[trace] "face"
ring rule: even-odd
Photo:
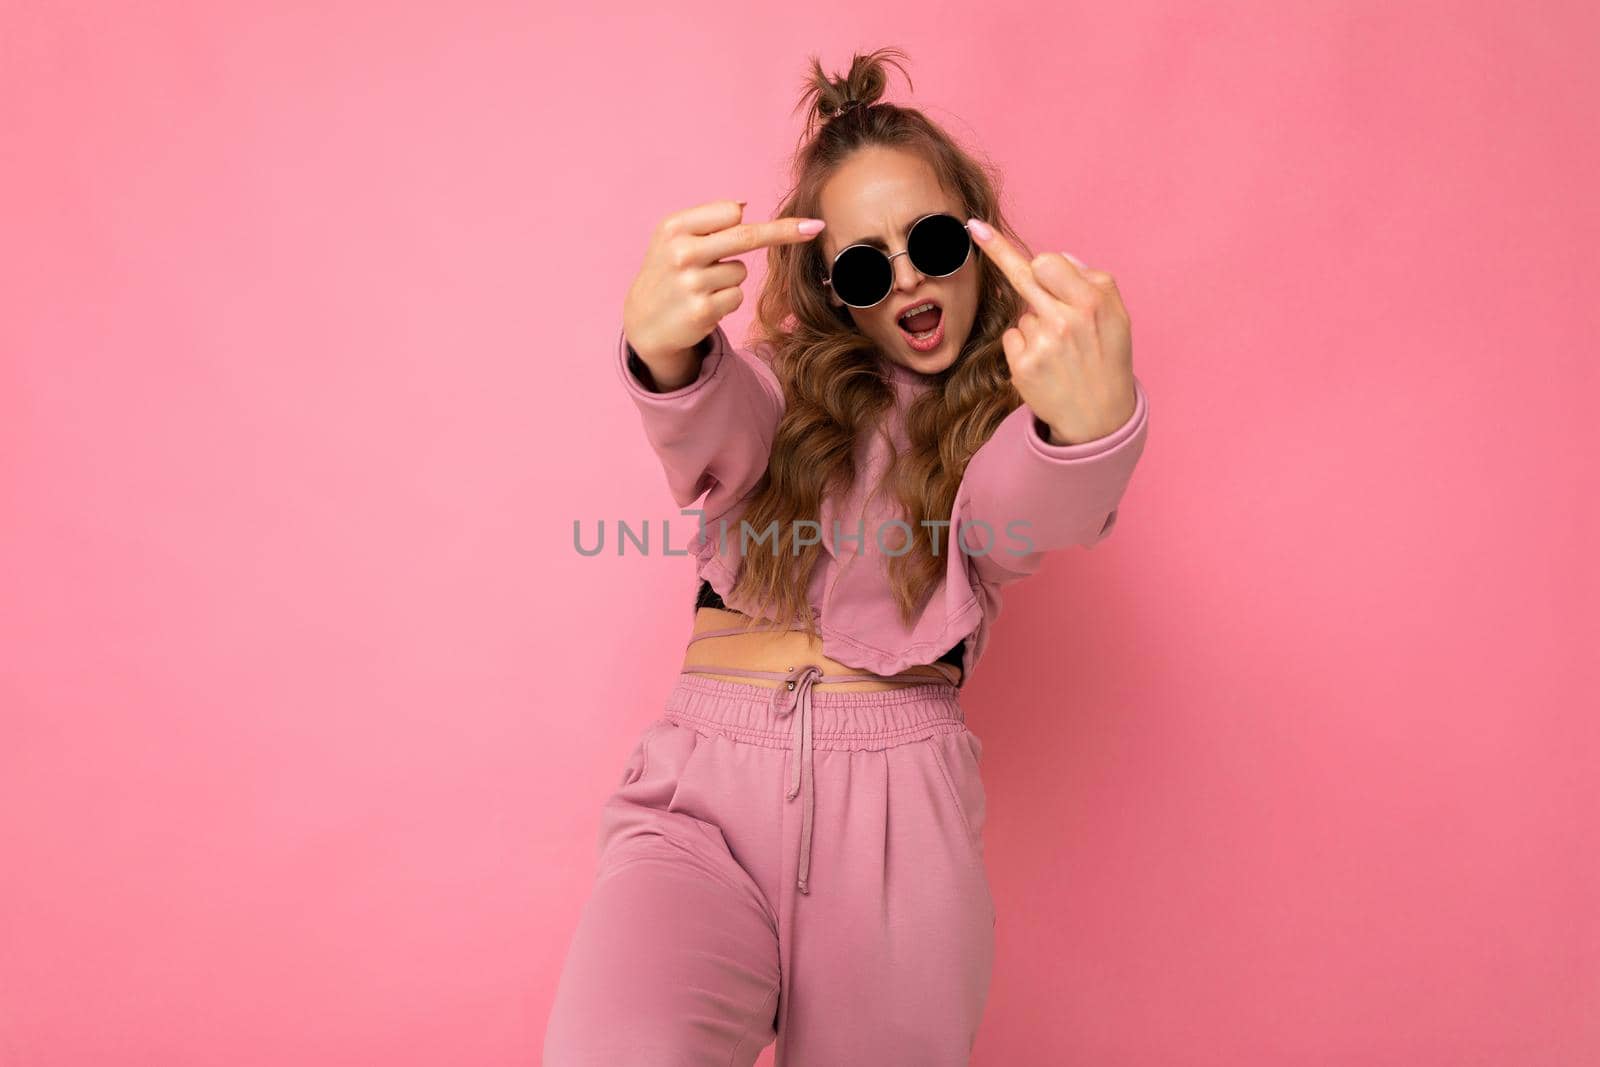
[[[941,186],[933,169],[919,156],[899,149],[874,146],[859,150],[837,169],[821,189],[819,215],[827,224],[821,235],[825,271],[839,252],[854,243],[873,243],[890,255],[904,250],[910,224],[928,213],[944,212],[966,221],[959,201]],[[977,312],[979,251],[974,247],[966,263],[953,274],[942,278],[924,277],[904,254],[892,258],[894,286],[888,297],[872,308],[849,308],[827,287],[823,287],[832,305],[846,307],[857,328],[876,343],[880,352],[889,360],[923,374],[938,373],[953,364],[966,341]],[[930,347],[907,331],[899,320],[900,313],[929,300],[938,306],[938,330]]]

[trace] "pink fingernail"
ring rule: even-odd
[[[1065,252],[1061,253],[1071,262],[1080,269],[1086,269],[1086,264],[1069,252]]]
[[[801,233],[807,235],[813,235],[821,231],[825,225],[825,221],[818,219],[808,219],[797,224],[797,230]]]
[[[986,241],[992,238],[994,234],[992,228],[982,221],[976,218],[969,218],[968,225],[974,235],[980,240]]]

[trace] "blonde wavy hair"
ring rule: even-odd
[[[743,517],[757,534],[777,522],[778,544],[744,554],[734,589],[762,606],[762,615],[819,633],[807,600],[808,583],[825,548],[817,542],[796,548],[800,519],[818,523],[826,494],[847,491],[855,480],[854,446],[859,434],[873,432],[894,401],[893,386],[879,369],[875,343],[856,329],[846,308],[831,306],[821,281],[828,269],[819,241],[771,246],[750,339],[769,347],[786,402],[765,473],[754,489]],[[923,520],[951,521],[954,499],[969,459],[1022,400],[1011,383],[1001,337],[1021,312],[1021,297],[990,260],[975,249],[969,265],[980,272],[978,306],[970,336],[951,367],[937,375],[906,411],[907,452],[895,452],[880,487],[891,489],[912,532],[912,550],[889,557],[889,578],[901,616],[908,625],[944,573],[956,530],[924,528]],[[799,106],[809,113],[793,163],[794,183],[773,217],[820,217],[820,190],[836,169],[859,148],[885,146],[918,153],[958,201],[962,217],[982,218],[1032,256],[1002,217],[998,174],[957,145],[946,132],[918,110],[880,101],[886,86],[885,67],[904,51],[887,48],[855,56],[845,77],[829,78],[814,55]]]

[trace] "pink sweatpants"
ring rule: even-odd
[[[809,692],[809,749],[802,750],[800,723],[777,709],[777,689],[686,673],[671,692],[664,715],[646,728],[630,754],[619,785],[603,805],[596,877],[565,959],[545,1037],[543,1067],[748,1067],[775,1038],[777,1067],[954,1067],[967,1064],[987,998],[993,961],[995,913],[983,860],[984,791],[979,772],[982,743],[966,726],[956,687],[940,684],[875,691]],[[798,758],[806,759],[813,809],[802,834],[803,795],[789,796]],[[804,865],[806,892],[796,885]]]

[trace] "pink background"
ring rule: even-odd
[[[806,55],[840,70],[856,48],[905,47],[915,87],[890,84],[1003,167],[1012,219],[1036,250],[1065,249],[1119,277],[1135,321],[1136,366],[1152,397],[1151,441],[1109,542],[1057,556],[1012,594],[965,702],[984,745],[999,954],[977,1064],[1214,1065],[1577,1065],[1600,1061],[1600,750],[1596,734],[1596,165],[1595,14],[1580,4],[898,6],[831,3],[774,11],[736,3],[625,16],[505,4],[6,4],[0,17],[0,1055],[2,1064],[534,1064],[555,982],[592,870],[599,805],[679,667],[694,585],[684,558],[578,557],[571,523],[672,517],[664,480],[609,363],[624,293],[657,218],[692,203],[737,196],[766,218],[784,185]]]

